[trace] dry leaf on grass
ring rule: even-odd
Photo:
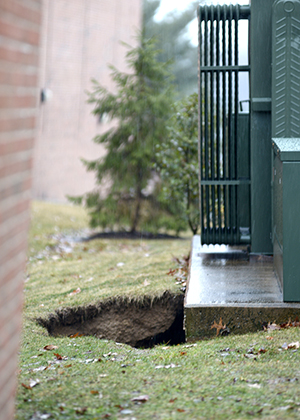
[[[27,389],[31,390],[33,388],[31,386],[23,383],[21,383],[22,386]]]
[[[48,366],[42,366],[32,369],[33,372],[43,371],[48,369],[50,367]]]
[[[37,379],[35,380],[31,379],[30,378],[29,383],[28,385],[23,383],[21,384],[24,388],[28,389],[32,390],[31,389],[36,386],[41,382]]]
[[[54,355],[55,355],[57,360],[63,360],[66,358],[57,353],[54,353]]]
[[[299,349],[299,341],[295,342],[293,342],[289,344],[285,343],[282,345],[282,349],[286,350],[291,349]]]
[[[81,292],[81,290],[78,286],[78,288],[74,290],[70,293],[69,292],[69,296],[72,296],[77,294]]]
[[[38,411],[33,414],[33,416],[29,419],[32,420],[46,420],[52,417],[52,414],[46,413],[41,413]]]
[[[42,349],[49,351],[53,350],[58,349],[58,346],[54,345],[47,345]]]
[[[169,365],[159,365],[155,366],[155,369],[160,369],[164,368],[167,369],[179,367],[182,365],[176,365],[172,363]]]
[[[279,325],[274,322],[272,323],[269,322],[267,326],[264,326],[264,330],[266,331],[271,330],[275,330],[286,329],[294,327],[300,327],[300,323],[298,317],[296,317],[295,321],[291,321],[291,319],[288,320],[288,322],[283,323]]]
[[[142,396],[135,397],[131,399],[132,402],[143,403],[147,402],[149,400],[149,396],[147,395],[140,395]]]
[[[266,328],[265,326],[263,327],[265,331],[270,330],[279,330],[282,328],[274,322],[272,323],[269,322]]]
[[[87,410],[87,407],[81,407],[79,408],[78,408],[75,410],[76,414],[84,415]]]

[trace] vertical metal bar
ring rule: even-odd
[[[210,145],[211,155],[210,159],[211,173],[211,179],[215,181],[215,136],[214,132],[215,124],[214,107],[215,103],[214,80],[215,75],[212,70],[210,73],[210,127]],[[214,6],[211,5],[210,31],[210,66],[214,66],[215,62],[214,51]],[[216,229],[215,199],[215,188],[213,185],[211,188],[211,199],[212,231],[212,242],[215,243],[216,239],[215,237]]]
[[[234,177],[236,180],[238,175],[237,172],[237,146],[238,124],[239,102],[239,93],[238,78],[239,74],[237,69],[234,74],[235,78],[235,121],[234,152]],[[238,66],[239,62],[238,39],[238,29],[239,11],[239,7],[237,4],[235,7],[235,49],[235,65]],[[238,243],[239,237],[238,211],[237,202],[238,186],[234,186],[234,200],[235,218],[234,222],[235,230],[235,237],[234,239],[235,243]]]
[[[205,105],[204,103],[205,109],[205,179],[208,180],[209,178],[209,132],[208,128],[209,126],[208,95],[208,75],[206,71],[204,78],[205,80]],[[208,64],[208,6],[205,6],[204,12],[205,14],[204,19],[204,41],[205,45],[204,64],[206,67]],[[209,242],[208,238],[210,225],[209,220],[210,203],[209,202],[209,187],[207,184],[206,189],[206,228],[207,228],[206,232],[207,236],[206,241]]]
[[[226,73],[224,70],[222,73],[222,124],[222,135],[223,157],[222,161],[223,169],[223,180],[227,179],[227,153],[226,142],[227,144],[226,137],[226,95],[227,97],[226,90]],[[224,5],[223,8],[222,31],[222,64],[224,67],[227,63],[226,56],[226,19],[227,5]],[[223,190],[224,210],[224,242],[228,244],[227,217],[227,198],[226,189],[224,186]]]
[[[218,180],[220,180],[220,166],[221,162],[220,155],[220,71],[217,71],[216,74],[216,135],[217,149],[216,153],[217,157],[217,173],[216,175]],[[220,67],[220,5],[217,5],[217,9],[216,32],[216,65]],[[218,215],[218,243],[221,243],[221,189],[219,185],[217,187]]]
[[[229,175],[229,179],[232,180],[232,149],[231,145],[232,137],[232,72],[230,69],[228,72],[228,155]],[[233,7],[230,3],[229,7],[228,30],[228,63],[231,67],[232,63],[232,25],[233,11]],[[230,220],[229,224],[230,230],[230,243],[233,244],[233,219],[234,221],[233,212],[234,207],[233,204],[232,188],[230,185],[229,190],[229,201],[230,205],[229,216],[230,214],[229,220]]]
[[[201,239],[201,243],[203,243],[204,236],[204,225],[203,220],[204,216],[203,199],[203,188],[201,184],[201,180],[203,179],[203,171],[202,167],[203,157],[203,126],[204,128],[203,119],[203,89],[202,74],[201,69],[203,65],[203,48],[202,44],[203,40],[202,31],[202,9],[203,8],[199,7],[198,12],[198,30],[199,54],[198,58],[199,74],[199,105],[198,103],[199,111],[199,116],[198,114],[199,122],[199,148],[198,152],[199,164],[199,201],[200,217]]]

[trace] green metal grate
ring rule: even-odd
[[[199,25],[199,143],[201,222],[201,240],[203,244],[214,244],[218,243],[231,244],[250,243],[250,149],[249,114],[239,114],[239,72],[250,72],[250,65],[239,65],[238,23],[240,19],[250,19],[250,7],[237,5],[199,6],[198,13]]]

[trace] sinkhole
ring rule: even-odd
[[[56,336],[70,336],[83,335],[94,336],[100,339],[106,339],[130,345],[139,348],[150,348],[158,344],[167,343],[171,345],[179,344],[185,342],[185,333],[183,328],[184,312],[184,294],[176,294],[166,291],[161,296],[155,297],[146,296],[136,299],[117,297],[106,300],[94,305],[90,305],[73,308],[65,308],[57,310],[46,318],[38,318],[37,322],[48,330],[49,335]]]

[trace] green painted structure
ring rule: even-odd
[[[274,268],[280,281],[283,293],[283,300],[287,302],[300,302],[300,226],[299,218],[300,210],[300,0],[251,0],[251,6],[234,5],[199,6],[199,136],[201,239],[202,244],[250,245],[252,254],[274,254]],[[239,25],[242,20],[248,20],[249,34],[249,59],[246,65],[239,62]],[[239,100],[240,74],[246,72],[249,76],[249,114],[241,113]]]

